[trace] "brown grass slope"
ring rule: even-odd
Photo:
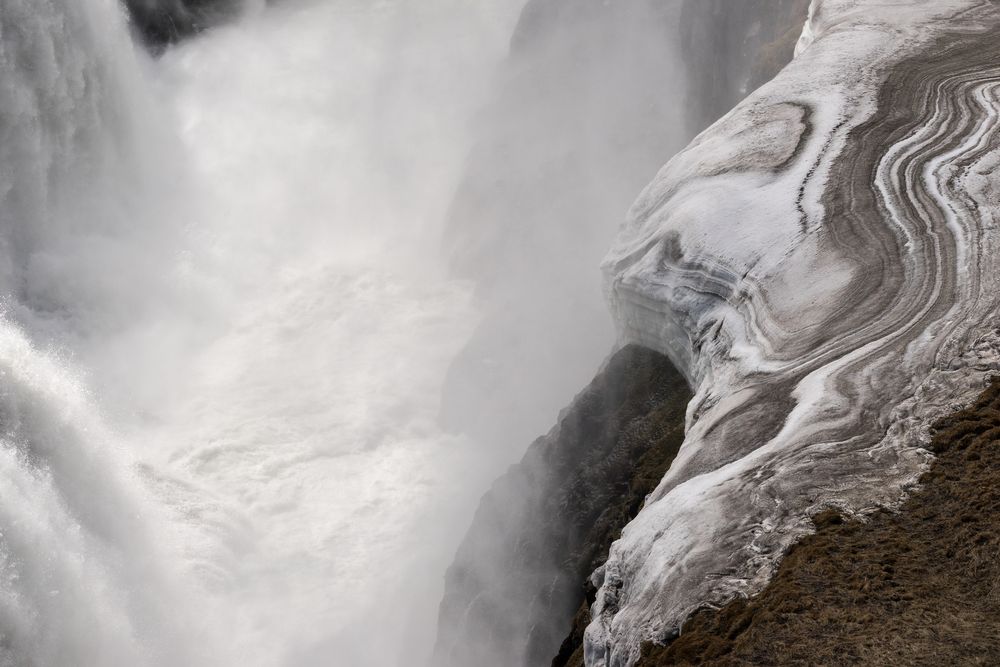
[[[773,580],[758,597],[738,600],[719,610],[701,610],[686,622],[679,637],[664,646],[644,645],[641,667],[673,665],[1000,665],[1000,380],[995,380],[974,405],[936,424],[931,448],[938,457],[899,512],[880,511],[866,522],[846,521],[832,511],[816,517],[817,532],[791,549]]]

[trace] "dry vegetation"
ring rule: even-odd
[[[932,448],[938,458],[921,480],[921,486],[897,513],[880,512],[865,523],[844,520],[833,512],[816,517],[817,532],[790,550],[772,583],[758,597],[736,601],[718,611],[706,610],[696,613],[684,626],[679,637],[666,646],[645,645],[641,667],[696,664],[705,665],[1000,665],[1000,381],[995,381],[972,407],[946,418],[936,425]]]
[[[574,558],[577,565],[573,578],[579,583],[579,607],[573,619],[571,630],[552,663],[553,667],[583,667],[582,644],[583,632],[590,621],[589,607],[593,602],[596,591],[588,580],[590,573],[605,560],[612,542],[619,537],[622,530],[639,511],[646,496],[653,491],[665,474],[684,440],[684,416],[691,394],[684,380],[664,356],[631,344],[613,357],[601,378],[609,378],[602,391],[607,408],[595,409],[585,395],[578,400],[578,407],[568,417],[581,412],[592,424],[585,424],[581,433],[588,436],[574,438],[588,453],[579,457],[585,459],[593,449],[605,461],[588,466],[586,474],[596,480],[588,482],[580,473],[585,499],[573,504],[584,507],[599,500],[600,514],[596,520],[590,521],[581,551],[586,558]],[[599,443],[607,438],[595,436],[603,431],[613,435],[614,449],[606,453]],[[621,474],[611,474],[605,469],[610,465],[617,469],[622,463],[629,467]],[[610,486],[608,481],[621,478],[617,486]],[[576,486],[581,482],[567,479]],[[561,451],[573,453],[564,447]]]

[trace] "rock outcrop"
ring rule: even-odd
[[[242,0],[125,0],[132,24],[143,40],[155,50],[216,25],[237,14],[242,5]]]
[[[593,600],[585,600],[587,576],[604,561],[608,548],[667,469],[683,438],[683,415],[691,395],[685,381],[663,355],[631,345],[614,354],[600,374],[563,414],[557,427],[533,444],[522,461],[501,478],[481,502],[471,529],[447,575],[447,592],[441,607],[438,644],[433,664],[437,667],[547,665],[558,652],[576,611]]]

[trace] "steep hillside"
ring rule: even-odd
[[[735,600],[719,610],[699,610],[685,623],[679,636],[660,645],[645,645],[640,667],[697,664],[720,666],[846,664],[880,667],[887,665],[1000,665],[1000,524],[995,520],[1000,507],[1000,382],[994,381],[973,405],[936,423],[930,448],[937,458],[899,512],[880,511],[861,521],[847,519],[831,510],[814,517],[818,531],[791,548],[770,584],[755,598]]]

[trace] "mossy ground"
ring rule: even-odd
[[[628,372],[614,371],[613,375],[623,375],[632,379],[625,385],[628,390],[615,417],[604,421],[621,425],[618,438],[622,451],[629,453],[632,463],[631,471],[617,493],[606,500],[605,509],[588,535],[587,544],[592,555],[578,572],[584,597],[574,618],[570,632],[552,663],[553,667],[583,667],[582,646],[583,632],[590,621],[589,607],[593,602],[596,591],[586,580],[590,573],[605,560],[613,541],[620,537],[621,531],[638,513],[647,495],[653,491],[665,475],[684,440],[684,417],[691,395],[682,378],[662,356],[635,346],[629,346],[608,367],[614,369],[620,358],[633,366]]]
[[[845,520],[831,511],[816,517],[817,531],[789,550],[772,582],[756,597],[734,601],[722,609],[699,611],[686,622],[679,637],[665,646],[645,644],[640,667],[675,665],[872,665],[1000,665],[1000,381],[995,381],[971,407],[937,423],[931,447],[937,458],[917,489],[897,512],[880,511],[863,522]]]

